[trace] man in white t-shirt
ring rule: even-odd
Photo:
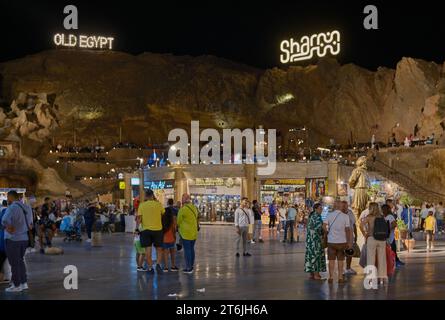
[[[285,202],[281,202],[281,204],[278,210],[279,220],[279,225],[277,229],[277,233],[281,232],[279,231],[284,231],[286,222],[287,205]]]
[[[358,242],[357,241],[357,231],[356,220],[355,216],[353,212],[349,207],[347,201],[342,201],[342,212],[347,214],[349,218],[351,230],[353,234],[354,243]],[[352,256],[347,255],[349,256],[346,256],[346,269],[344,272],[345,275],[356,275],[357,273],[356,271],[352,269],[351,265],[352,261]]]
[[[345,257],[345,250],[352,247],[352,235],[349,217],[347,213],[346,214],[341,211],[341,201],[336,201],[334,205],[334,211],[328,213],[327,217],[323,225],[325,232],[328,232],[328,250],[329,272],[329,277],[328,282],[332,283],[335,270],[335,261],[337,260],[338,264],[339,276],[338,283],[344,283],[343,272],[342,274]]]

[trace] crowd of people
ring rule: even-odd
[[[338,284],[346,283],[345,276],[358,274],[351,267],[353,257],[360,258],[361,267],[370,266],[377,266],[377,276],[375,281],[384,285],[388,278],[387,258],[394,259],[393,263],[398,267],[405,265],[397,258],[397,249],[394,236],[397,216],[397,208],[390,199],[384,204],[380,205],[374,202],[370,202],[367,209],[362,212],[358,220],[346,201],[335,201],[333,208],[323,221],[322,216],[322,205],[318,203],[314,205],[313,211],[309,214],[307,229],[305,263],[305,272],[310,273],[310,279],[319,280],[323,279],[320,273],[328,271],[328,283],[334,282],[335,268],[337,265]],[[360,250],[357,243],[359,229],[364,238],[364,244]],[[327,249],[328,269],[326,265],[325,249]],[[387,247],[394,252],[389,258]],[[375,284],[372,288],[378,288]],[[346,266],[343,265],[346,259]]]
[[[345,283],[348,277],[358,274],[352,267],[352,258],[360,258],[360,266],[376,266],[376,284],[385,285],[392,270],[404,266],[397,254],[396,231],[405,225],[409,234],[413,231],[424,231],[428,251],[434,248],[434,235],[442,230],[445,210],[441,202],[436,205],[428,203],[417,209],[402,205],[397,201],[389,199],[384,203],[369,202],[367,207],[357,219],[347,201],[336,200],[328,212],[323,215],[325,203],[300,204],[274,201],[268,206],[268,225],[263,227],[264,213],[257,200],[250,201],[244,196],[234,214],[234,225],[236,234],[235,253],[236,258],[252,256],[252,244],[264,243],[263,234],[269,230],[269,241],[275,240],[274,234],[280,242],[291,244],[305,238],[304,270],[311,280],[325,280],[332,284],[337,273],[337,283]],[[0,281],[11,283],[6,292],[19,292],[28,289],[24,257],[28,248],[34,247],[33,242],[37,237],[41,253],[52,246],[54,236],[58,233],[65,233],[65,241],[80,240],[85,230],[88,243],[92,241],[92,232],[112,232],[125,230],[125,219],[126,214],[135,216],[134,243],[137,271],[151,273],[179,272],[177,254],[182,249],[184,253],[184,274],[194,273],[195,261],[195,246],[200,228],[198,208],[192,203],[190,195],[184,194],[181,201],[175,202],[169,198],[165,207],[156,199],[153,190],[147,189],[144,200],[131,209],[127,205],[121,211],[116,204],[105,204],[87,200],[68,203],[63,209],[49,198],[45,198],[43,204],[32,209],[14,190],[8,193],[0,211],[0,267]],[[361,249],[357,243],[360,235],[365,239]],[[9,263],[11,271],[9,275],[5,266]]]
[[[185,266],[182,272],[189,274],[194,272],[195,256],[195,243],[198,236],[199,227],[199,213],[197,208],[191,201],[190,195],[186,194],[182,195],[182,200],[180,208],[174,206],[174,200],[169,198],[167,208],[163,207],[160,202],[156,200],[153,191],[148,188],[145,195],[146,200],[138,205],[136,220],[136,226],[135,247],[137,254],[137,271],[152,273],[156,272],[160,273],[167,272],[176,272],[180,269],[176,266],[176,249],[183,249]],[[155,247],[157,260],[155,267],[152,257],[152,248]],[[146,266],[144,266],[144,258],[146,261]]]

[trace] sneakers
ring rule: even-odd
[[[21,289],[24,290],[28,290],[29,288],[27,284],[28,283],[22,283],[20,286]]]
[[[137,267],[137,272],[143,272],[147,271],[147,269],[143,267]]]
[[[23,289],[22,290],[21,285],[17,287],[15,285],[11,285],[11,286],[5,289],[5,292],[9,292],[12,293],[17,292],[21,292]]]
[[[91,243],[93,241],[91,239],[87,239],[86,241],[87,243]]]
[[[351,269],[346,269],[344,273],[346,275],[356,275],[357,273],[355,270]]]
[[[163,268],[158,264],[156,264],[156,270],[158,273],[162,273],[163,272]]]
[[[178,272],[179,271],[178,267],[174,266],[173,267],[172,266],[170,270],[172,271],[170,272]]]
[[[169,269],[166,267],[164,267],[162,271],[165,273],[169,272]]]
[[[193,273],[194,269],[193,271],[193,268],[189,269],[186,269],[182,272],[185,274],[189,274]]]
[[[255,241],[253,240],[250,241],[251,244],[255,244]]]
[[[4,279],[0,281],[1,284],[8,283],[11,281],[8,279]]]

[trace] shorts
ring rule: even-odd
[[[141,247],[145,248],[146,247],[151,247],[153,244],[155,247],[159,247],[162,245],[163,241],[163,231],[161,230],[157,231],[149,230],[145,230],[140,232],[140,241]]]
[[[431,237],[433,236],[433,230],[425,230],[425,233]]]
[[[161,247],[164,249],[171,249],[175,248],[175,244],[177,243],[172,242],[174,243],[163,243]]]
[[[134,242],[135,247],[137,255],[138,254],[145,255],[145,250],[141,245],[140,240],[138,240]]]
[[[345,260],[345,255],[344,250],[347,248],[347,244],[345,243],[328,243],[328,260],[336,260],[340,261]]]

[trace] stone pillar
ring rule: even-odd
[[[187,193],[187,181],[183,171],[183,168],[179,167],[174,168],[175,176],[175,200],[177,201],[181,201],[183,193]]]
[[[242,178],[242,193],[241,195],[246,197],[251,201],[255,199],[257,199],[256,178],[256,165],[254,164],[245,164],[244,167],[245,177]]]
[[[338,174],[339,169],[338,162],[331,159],[328,163],[328,186],[327,195],[329,196],[336,197],[337,195],[337,188]]]
[[[133,174],[125,174],[125,179],[124,179],[126,187],[124,191],[124,196],[125,202],[127,205],[131,205],[132,203],[131,195],[132,191],[131,179],[133,176]],[[141,181],[140,182],[141,184]]]
[[[141,204],[145,199],[144,179],[144,169],[139,169],[139,200]]]

